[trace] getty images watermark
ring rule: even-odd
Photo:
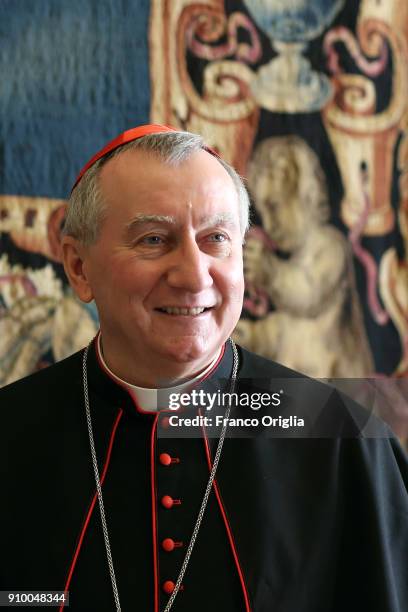
[[[199,408],[207,413],[216,409],[228,407],[241,409],[247,412],[245,416],[237,415],[226,417],[222,414],[200,414],[193,416],[171,415],[166,422],[170,428],[221,427],[227,425],[234,428],[247,428],[270,427],[286,429],[304,427],[304,419],[291,415],[286,417],[279,415],[263,414],[259,416],[249,413],[247,409],[258,412],[262,409],[279,408],[282,402],[283,391],[270,393],[271,392],[224,392],[219,390],[215,392],[209,392],[202,389],[181,393],[170,393],[168,403],[170,411],[177,411],[183,408]]]
[[[216,437],[220,435],[220,429],[227,424],[227,436],[241,438],[262,436],[266,437],[335,438],[390,438],[393,434],[385,422],[388,415],[408,414],[408,382],[368,379],[324,379],[316,380],[292,376],[285,378],[261,379],[239,379],[233,388],[229,379],[213,381],[201,388],[189,389],[164,389],[158,392],[159,417],[158,422],[158,435],[166,438],[201,437],[205,428],[205,435]]]
[[[281,395],[283,391],[272,393],[262,392],[264,393],[250,393],[244,392],[240,393],[232,392],[223,392],[219,390],[214,393],[207,392],[202,389],[198,390],[194,389],[188,393],[170,393],[169,398],[169,406],[170,410],[177,410],[182,407],[186,407],[191,406],[204,408],[207,410],[212,410],[214,406],[220,406],[224,407],[229,405],[234,406],[249,407],[253,410],[258,410],[263,407],[280,406],[281,402]]]

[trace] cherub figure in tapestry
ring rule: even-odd
[[[246,280],[249,286],[267,294],[274,310],[263,318],[253,321],[244,318],[239,322],[235,337],[241,344],[306,374],[319,377],[331,377],[368,376],[373,367],[355,287],[352,257],[349,245],[342,233],[329,223],[329,207],[325,179],[317,156],[303,140],[296,136],[266,138],[256,147],[248,168],[248,186],[256,208],[262,220],[263,229],[253,228],[247,240],[244,260]]]

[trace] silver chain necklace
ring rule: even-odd
[[[83,372],[83,381],[84,399],[92,460],[98,499],[103,533],[114,598],[117,612],[121,612],[118,588],[117,586],[113,563],[104,507],[101,484],[94,441],[89,399],[87,369],[87,360],[89,345],[84,349],[82,366]],[[198,515],[186,553],[176,583],[166,606],[163,612],[169,612],[178,593],[190,559],[192,552],[202,521],[209,497],[218,466],[225,437],[231,408],[230,402],[226,409],[223,425],[209,478]],[[233,363],[231,376],[230,393],[234,393],[235,386],[239,362],[238,352],[234,342],[230,337],[230,341],[233,353]]]

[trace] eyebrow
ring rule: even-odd
[[[135,216],[130,222],[126,224],[124,234],[126,236],[130,235],[131,233],[139,227],[145,224],[152,223],[163,223],[171,225],[175,225],[176,221],[174,217],[170,216],[162,215],[151,215],[140,213]]]
[[[204,224],[208,223],[210,225],[226,225],[233,226],[237,224],[236,220],[235,215],[229,212],[225,212],[223,213],[218,213],[210,217],[204,216],[200,218],[200,224]]]

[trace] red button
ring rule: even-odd
[[[169,580],[168,580],[164,582],[162,586],[164,592],[169,595],[172,593],[175,587],[175,583],[173,581]]]
[[[167,538],[162,541],[162,548],[167,552],[171,552],[176,548],[183,546],[183,542],[179,542],[175,541],[171,538]]]
[[[173,504],[173,498],[170,496],[166,495],[164,496],[163,496],[161,500],[162,506],[168,509],[172,508]]]
[[[162,548],[167,552],[171,552],[173,551],[175,547],[175,543],[173,539],[169,538],[167,538],[162,541]]]
[[[171,457],[170,455],[166,453],[162,453],[159,457],[160,462],[163,466],[167,466],[171,464]]]
[[[173,499],[170,495],[166,495],[161,498],[161,503],[164,508],[169,509],[173,507],[173,505],[180,505],[181,501],[177,499]]]

